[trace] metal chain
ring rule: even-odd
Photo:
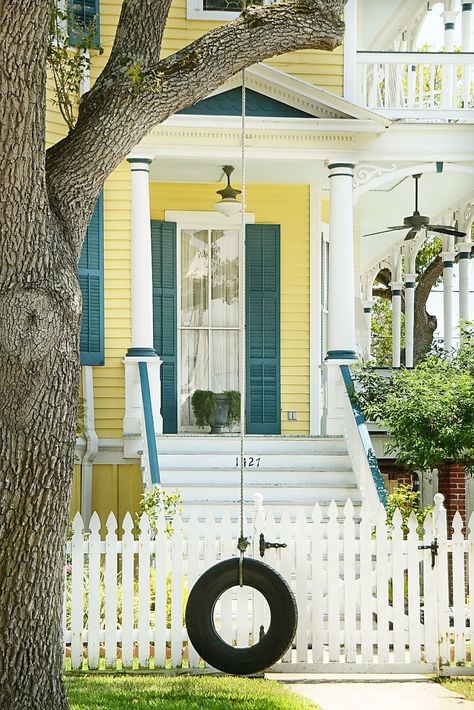
[[[246,201],[246,181],[245,138],[246,100],[245,69],[242,69],[242,99],[241,116],[242,120],[241,133],[241,221],[239,275],[240,291],[240,350],[239,377],[241,385],[240,412],[240,537],[238,543],[238,548],[240,552],[239,565],[239,585],[243,587],[243,555],[249,543],[244,536],[244,454],[246,407],[246,375],[245,360],[246,356],[245,319],[245,241],[246,231],[245,227]]]

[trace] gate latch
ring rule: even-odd
[[[436,537],[431,544],[425,545],[419,545],[418,548],[419,550],[427,549],[431,551],[431,567],[434,568],[435,564],[435,560],[438,553],[438,542]]]
[[[272,548],[276,549],[281,548],[287,548],[287,543],[279,543],[273,542],[275,543],[265,541],[264,535],[265,534],[261,533],[259,539],[259,547],[260,555],[263,559],[265,550]]]

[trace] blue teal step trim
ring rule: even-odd
[[[358,428],[359,434],[372,475],[380,502],[386,507],[388,503],[387,493],[381,472],[372,445],[365,419],[355,400],[355,389],[348,365],[340,365],[340,369],[351,405],[355,421]]]
[[[138,362],[139,369],[142,400],[144,412],[145,424],[151,479],[153,485],[160,485],[160,475],[156,442],[151,398],[149,382],[148,368],[146,362]]]

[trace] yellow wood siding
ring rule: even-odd
[[[104,251],[105,271],[104,275],[105,311],[105,366],[94,368],[95,423],[98,435],[102,438],[120,438],[123,432],[122,421],[124,414],[124,372],[123,359],[130,344],[131,329],[130,278],[130,165],[125,161],[114,171],[105,184],[104,195]]]
[[[256,222],[281,224],[281,382],[282,434],[309,434],[309,293],[310,289],[309,248],[309,187],[305,185],[273,185],[249,184],[247,188],[247,199],[248,211],[254,212]],[[150,187],[152,219],[164,219],[165,210],[209,211],[215,199],[216,184],[201,183],[197,184],[151,182]],[[287,410],[297,410],[298,421],[287,421]]]
[[[109,464],[96,464],[93,468],[92,493],[92,510],[97,512],[102,522],[102,532],[105,533],[105,522],[110,512],[115,513],[119,526],[118,531],[121,535],[121,524],[126,513],[130,512],[134,519],[137,512],[142,492],[141,472],[138,464],[123,464],[119,465]]]

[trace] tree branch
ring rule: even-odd
[[[273,56],[298,49],[313,48],[332,51],[341,41],[344,25],[340,19],[346,0],[296,0],[265,7],[251,6],[236,19],[209,32],[175,54],[153,64],[147,58],[142,69],[133,75],[130,59],[137,59],[142,42],[135,44],[132,36],[141,33],[142,27],[132,20],[138,17],[143,25],[146,16],[142,11],[137,15],[138,0],[129,0],[125,5],[113,54],[93,88],[82,101],[75,130],[66,138],[48,151],[47,168],[49,197],[66,221],[77,220],[78,206],[89,214],[106,177],[151,129],[177,111],[192,105],[219,87],[230,77],[244,68]],[[133,57],[124,50],[129,39],[136,52]],[[75,237],[81,242],[83,229],[78,227]],[[159,33],[155,24],[155,50]]]

